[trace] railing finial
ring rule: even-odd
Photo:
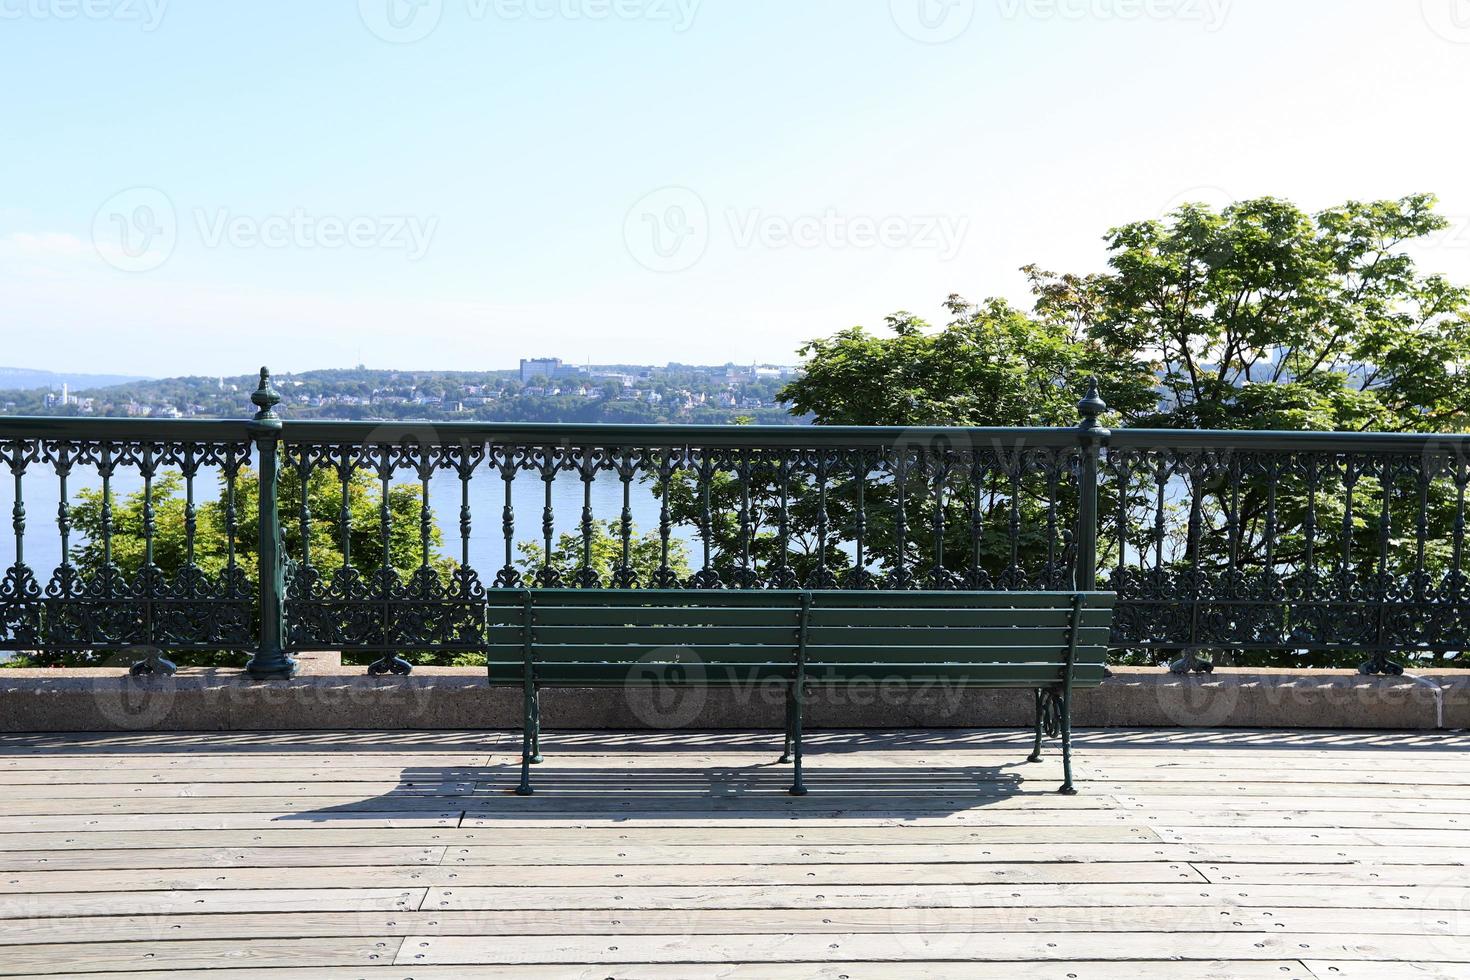
[[[254,417],[256,422],[277,420],[279,416],[274,410],[281,400],[281,396],[271,384],[271,374],[269,368],[262,366],[259,373],[260,379],[258,388],[251,394],[251,402],[259,408]]]
[[[1090,380],[1087,394],[1083,400],[1078,403],[1078,410],[1081,416],[1081,422],[1080,427],[1085,430],[1092,430],[1101,427],[1097,419],[1109,409],[1100,394],[1097,378],[1093,376]]]

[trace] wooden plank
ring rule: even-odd
[[[687,846],[634,844],[630,842],[614,848],[603,845],[450,846],[444,863],[467,866],[522,865],[546,866],[603,864],[611,866],[718,865],[727,867],[751,864],[802,867],[839,864],[966,864],[1040,862],[1235,862],[1245,864],[1309,864],[1326,868],[1371,861],[1378,865],[1458,866],[1470,863],[1470,848],[1384,847],[1380,846],[1234,845],[1219,846],[1146,842],[1073,844],[951,844],[757,845],[725,846],[709,844]],[[46,851],[48,866],[65,867],[65,855],[81,853],[90,857],[100,852]],[[0,868],[37,866],[26,857],[11,858],[8,852],[0,852]],[[131,861],[116,866],[135,867],[139,862]],[[108,867],[104,859],[98,858],[97,867]]]
[[[1272,910],[1237,908],[1224,915],[1215,907],[1128,907],[988,908],[924,907],[843,909],[553,910],[414,911],[374,909],[337,912],[298,910],[287,916],[279,913],[142,914],[30,918],[7,923],[0,933],[0,946],[74,942],[134,942],[230,939],[430,935],[434,936],[651,935],[678,933],[691,936],[790,933],[809,935],[851,934],[1091,932],[1272,934],[1282,929],[1294,934],[1358,932],[1442,937],[1461,943],[1470,928],[1445,912],[1447,926],[1438,926],[1421,911],[1398,909]]]
[[[1390,886],[1413,887],[1431,883],[1448,884],[1464,880],[1463,866],[1438,867],[1389,864],[1356,864],[1321,865],[1301,864],[1199,863],[1191,866],[1213,883],[1231,886],[1292,883],[1345,884],[1369,884]]]
[[[258,796],[268,794],[297,797],[393,796],[398,797],[450,797],[471,795],[476,786],[468,782],[438,782],[426,776],[420,779],[398,782],[350,782],[338,781],[254,783],[233,781],[222,783],[194,781],[172,783],[120,785],[110,784],[20,785],[6,787],[4,794],[8,801],[85,799],[90,800],[114,799],[125,796],[131,799],[182,797],[192,799],[218,797]]]
[[[354,813],[444,812],[447,806],[457,808],[470,801],[470,797],[458,798],[428,795],[418,796],[394,793],[375,797],[345,793],[340,795],[300,799],[283,799],[277,796],[253,796],[209,798],[184,795],[173,797],[141,797],[132,799],[96,798],[61,800],[43,798],[23,800],[0,798],[0,815],[12,817],[59,815],[133,814],[204,814],[257,813],[276,807],[287,820],[308,820],[323,816],[331,817]]]
[[[443,859],[446,849],[442,846],[420,846],[384,847],[350,846],[346,847],[251,847],[139,848],[108,850],[79,849],[0,852],[0,874],[11,871],[105,869],[204,868],[290,868],[362,866],[377,867],[404,865],[414,866],[435,865]]]
[[[11,975],[18,973],[75,975],[89,971],[118,971],[161,966],[173,971],[211,971],[220,967],[245,965],[289,969],[317,966],[367,966],[392,960],[404,940],[357,938],[239,940],[207,940],[183,942],[119,943],[74,943],[6,946],[0,971]]]
[[[1285,959],[1296,953],[1319,960],[1366,959],[1412,962],[1422,957],[1425,943],[1419,936],[1258,933],[1155,934],[1142,932],[1109,934],[1106,944],[1089,933],[937,934],[734,935],[728,936],[640,935],[635,943],[614,934],[599,936],[474,937],[410,936],[403,941],[397,965],[480,963],[492,958],[499,963],[566,963],[673,962],[693,964],[741,960],[749,962],[844,962],[850,960],[899,961],[906,959],[942,958],[973,961],[1099,959],[1158,959],[1178,955],[1182,949],[1201,959]],[[1447,940],[1436,944],[1436,950],[1455,949],[1445,961],[1470,963],[1470,940],[1453,944]]]
[[[1257,797],[1239,796],[1227,799],[1219,794],[1193,796],[1157,795],[1140,795],[1135,793],[1105,794],[1116,798],[1124,812],[1155,811],[1171,811],[1194,812],[1203,809],[1226,807],[1241,810],[1267,811],[1327,809],[1337,811],[1379,811],[1391,807],[1397,811],[1465,815],[1470,817],[1470,804],[1463,800],[1445,799],[1417,799],[1400,796],[1388,804],[1382,796],[1345,795],[1341,792],[1324,794],[1315,797],[1299,795],[1294,787],[1290,793]]]
[[[1424,786],[1462,787],[1466,772],[1457,770],[1435,770],[1423,771],[1398,767],[1379,771],[1365,772],[1347,768],[1314,768],[1301,766],[1265,768],[1217,768],[1188,766],[1187,778],[1194,782],[1209,780],[1257,785],[1273,783],[1313,783],[1321,785],[1341,784],[1356,787],[1371,785],[1412,787],[1416,793]],[[1166,767],[1134,764],[1101,764],[1090,758],[1074,759],[1074,769],[1079,778],[1095,781],[1172,781],[1175,777]]]
[[[1456,913],[1470,900],[1470,886],[1456,885],[1434,888],[1297,884],[1232,887],[1177,883],[1149,884],[1101,883],[966,885],[954,884],[823,885],[658,887],[616,885],[611,887],[572,885],[553,888],[455,885],[431,888],[421,907],[430,910],[562,909],[851,908],[1001,907],[1030,909],[1081,906],[1096,908],[1164,906],[1176,908],[1210,908],[1219,913],[1237,908],[1286,909],[1400,909]]]
[[[1374,827],[1346,828],[1218,826],[1204,827],[1154,826],[1158,833],[1166,841],[1196,845],[1225,845],[1260,844],[1306,846],[1363,846],[1434,848],[1470,848],[1470,829],[1382,829]]]
[[[314,830],[347,830],[453,828],[458,826],[462,812],[458,809],[420,812],[360,812],[317,814],[283,814],[278,812],[202,814],[131,814],[113,813],[0,817],[0,849],[9,849],[28,836],[39,834],[37,846],[64,847],[68,839],[80,835],[95,840],[94,835],[108,834],[139,835],[160,843],[184,846],[174,835],[181,832],[230,832],[308,828]]]
[[[0,895],[0,919],[34,919],[116,915],[121,909],[138,916],[170,916],[209,913],[250,913],[345,912],[360,913],[404,911],[420,908],[428,889],[424,888],[343,888],[289,889],[108,892],[91,892]],[[11,925],[0,926],[0,935],[10,935]]]
[[[1153,797],[1179,796],[1250,797],[1277,797],[1284,789],[1280,783],[1269,781],[1256,782],[1236,781],[1160,781],[1151,784],[1104,779],[1100,780],[1085,780],[1078,783],[1084,792],[1105,793],[1111,795]],[[1302,782],[1289,784],[1292,794],[1320,801],[1344,799],[1418,799],[1452,801],[1460,805],[1470,804],[1470,786],[1458,784],[1446,785],[1413,784],[1331,783]],[[821,766],[815,766],[810,769],[815,778],[820,778]]]
[[[0,895],[45,892],[341,887],[489,886],[493,885],[556,886],[568,884],[566,867],[445,866],[390,865],[365,867],[234,867],[157,869],[14,871],[0,874]],[[944,884],[1047,883],[1092,882],[1128,883],[1205,882],[1204,877],[1184,863],[1117,863],[1091,864],[886,865],[732,866],[712,869],[701,866],[582,866],[575,874],[579,885],[649,885]]]
[[[652,813],[621,813],[612,827],[620,833],[660,830],[692,831],[719,822],[722,834],[732,834],[731,842],[764,840],[771,829],[812,835],[819,832],[853,830],[878,833],[888,829],[968,834],[1034,828],[1040,833],[1053,824],[1074,828],[1124,827],[1157,831],[1165,824],[1186,835],[1195,830],[1279,829],[1284,832],[1316,828],[1352,830],[1357,828],[1391,843],[1398,829],[1459,832],[1470,820],[1452,814],[1357,811],[1263,811],[1220,808],[1200,811],[1122,812],[1112,809],[1075,809],[1040,820],[1036,809],[987,807],[946,814],[865,816],[839,812],[834,815],[791,814],[787,816],[752,813],[715,821],[699,816],[673,817]],[[610,826],[588,814],[554,815],[520,819],[511,814],[487,816],[476,809],[467,813],[461,825],[466,828],[494,827],[506,833],[534,829],[549,831],[581,829],[597,834]],[[19,821],[37,818],[0,818],[0,832],[27,829]],[[51,818],[71,823],[43,829],[76,830],[76,817]],[[332,826],[333,816],[322,819],[322,826]],[[157,817],[186,820],[190,817]],[[194,819],[215,819],[206,815]],[[670,842],[684,841],[676,836]]]
[[[305,780],[319,780],[341,785],[363,783],[414,786],[468,785],[481,778],[492,765],[441,767],[396,765],[384,767],[290,767],[258,766],[259,760],[252,760],[258,765],[251,767],[230,766],[213,769],[190,767],[159,769],[108,769],[80,772],[73,770],[30,770],[0,771],[0,791],[9,794],[11,787],[34,786],[99,786],[130,787],[113,792],[130,792],[132,786],[222,784],[284,783],[293,784]],[[495,768],[508,764],[503,758],[497,761]]]
[[[785,964],[775,963],[729,963],[701,965],[701,975],[728,980],[1076,980],[1180,980],[1182,966],[1174,961],[1098,962],[1094,961],[965,963],[908,961],[900,963]],[[690,980],[689,968],[681,964],[621,964],[613,966],[461,965],[450,967],[414,966],[411,980]],[[1189,961],[1188,980],[1320,980],[1296,960],[1262,961]],[[328,968],[236,969],[210,970],[208,980],[406,980],[403,967],[372,967],[345,970]],[[179,973],[158,971],[73,974],[74,980],[177,980]],[[1427,980],[1436,980],[1437,975],[1425,974]],[[41,974],[16,976],[21,980]]]
[[[1306,960],[1302,964],[1321,980],[1464,980],[1469,972],[1463,962],[1432,962],[1420,961],[1401,963],[1389,963],[1378,960],[1363,960],[1359,961],[1337,960],[1330,961]]]
[[[91,754],[0,756],[0,773],[27,771],[70,771],[90,774],[110,770],[210,770],[230,768],[273,768],[278,770],[307,769],[343,770],[364,768],[399,769],[410,763],[416,768],[474,768],[487,765],[492,756],[487,748],[482,752],[413,754],[372,752],[327,754],[315,753],[252,753],[230,752]]]

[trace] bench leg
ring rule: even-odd
[[[805,796],[808,792],[803,782],[802,731],[804,693],[799,685],[794,685],[793,698],[791,749],[794,766],[794,781],[789,793],[794,796]]]
[[[795,700],[788,689],[785,707],[785,727],[783,752],[777,764],[791,764],[794,749],[793,730]]]
[[[532,730],[530,764],[539,765],[544,761],[540,747],[541,721],[541,713],[538,688],[534,692],[532,700]]]
[[[530,771],[533,755],[533,747],[536,739],[535,728],[535,707],[536,695],[533,687],[528,679],[523,696],[523,743],[521,780],[515,794],[522,796],[534,795],[530,780]]]
[[[1061,732],[1064,772],[1064,782],[1058,791],[1064,795],[1076,795],[1077,791],[1073,785],[1071,751],[1071,719],[1070,715],[1071,699],[1070,684],[1064,689],[1061,699]]]
[[[1042,746],[1044,725],[1043,721],[1044,709],[1044,693],[1040,688],[1034,691],[1034,724],[1035,728],[1033,750],[1027,761],[1031,763],[1039,763],[1042,759]]]

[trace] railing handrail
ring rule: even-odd
[[[94,440],[100,438],[128,439],[133,438],[183,439],[203,441],[247,441],[250,437],[246,427],[249,420],[207,419],[101,418],[30,416],[7,416],[0,419],[0,440],[46,438],[60,440]]]
[[[603,446],[694,446],[714,448],[782,448],[817,447],[870,448],[951,443],[956,447],[1024,444],[1036,448],[1076,446],[1079,432],[1075,427],[826,426],[822,425],[780,426],[467,422],[427,420],[283,420],[281,438],[295,443],[346,442],[378,444],[404,440],[448,444],[471,442],[524,446],[588,444]],[[1339,449],[1361,452],[1470,452],[1470,433],[1404,433],[1347,431],[1144,429],[1118,427],[1100,437],[1103,447],[1115,449],[1157,448],[1325,450]],[[250,419],[190,419],[0,416],[0,440],[44,438],[58,439],[143,438],[237,441],[251,440]]]
[[[1358,452],[1421,452],[1432,448],[1449,452],[1470,450],[1470,434],[1399,433],[1346,431],[1334,432],[1284,430],[1223,430],[1115,428],[1106,440],[1107,447],[1115,449],[1164,448],[1228,449],[1247,447],[1256,451],[1278,447],[1284,450],[1348,450]]]
[[[820,447],[869,448],[949,442],[959,445],[1025,444],[1039,447],[1076,445],[1076,430],[1069,427],[828,426],[816,425],[785,426],[535,423],[411,419],[393,420],[282,420],[283,438],[297,442],[392,443],[407,437],[423,442],[457,444],[467,441],[511,445],[557,445],[581,443],[600,445],[636,445],[773,448]],[[136,437],[228,439],[247,439],[250,419],[161,419],[12,416],[0,418],[0,438],[58,438]]]

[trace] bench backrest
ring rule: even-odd
[[[1096,686],[1103,678],[1114,599],[1113,593],[1050,593],[721,590],[539,590],[492,594],[486,640],[491,681],[520,684],[528,652],[538,682],[557,685],[697,682],[718,685],[791,677],[799,662],[811,682],[900,679],[907,682],[944,681],[970,686],[1044,686],[1061,683],[1070,664],[1074,687]]]

